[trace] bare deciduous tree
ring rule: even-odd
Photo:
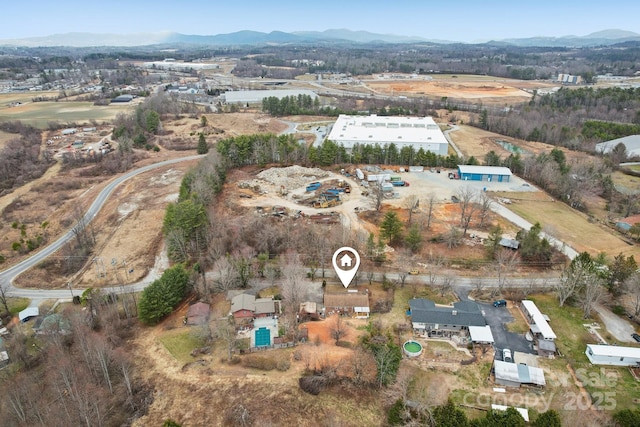
[[[433,213],[435,205],[436,197],[435,193],[429,193],[427,196],[427,224],[426,226],[429,230],[433,217]]]
[[[341,315],[334,315],[331,321],[332,322],[330,328],[331,337],[335,340],[336,346],[340,340],[346,335],[347,331],[347,326],[344,321]]]
[[[478,198],[479,210],[479,227],[481,228],[485,227],[493,203],[492,199],[488,196],[486,192],[482,192]]]
[[[457,278],[455,274],[451,273],[448,273],[441,277],[440,281],[440,285],[438,287],[440,292],[440,296],[443,297],[449,292],[453,290],[455,286]]]
[[[411,195],[405,198],[403,203],[406,208],[407,208],[408,212],[408,220],[407,225],[411,225],[412,220],[412,216],[415,210],[418,208],[419,204],[419,200],[418,196],[414,195]]]

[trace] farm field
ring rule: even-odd
[[[25,123],[40,128],[46,128],[49,122],[56,121],[63,123],[87,123],[93,120],[101,122],[113,120],[118,113],[125,112],[131,109],[131,104],[100,106],[96,106],[91,102],[57,102],[48,101],[35,103],[31,102],[9,108],[4,108],[0,109],[0,121],[11,120],[20,120]]]

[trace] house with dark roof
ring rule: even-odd
[[[343,292],[332,292],[324,294],[325,315],[330,315],[336,313],[350,315],[357,318],[368,318],[370,312],[369,297],[368,292],[362,292],[350,290]]]
[[[456,302],[451,306],[436,305],[433,301],[420,298],[415,298],[409,301],[411,321],[413,328],[416,333],[423,334],[430,336],[449,336],[455,333],[468,330],[470,326],[485,326],[486,322],[482,313],[478,305],[472,301],[462,301]]]

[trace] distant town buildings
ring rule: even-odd
[[[558,82],[565,84],[572,84],[576,85],[582,83],[582,77],[568,74],[558,74],[557,81]]]

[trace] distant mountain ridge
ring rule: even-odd
[[[227,45],[253,45],[328,42],[363,43],[430,43],[447,44],[464,42],[387,34],[379,34],[366,31],[354,31],[346,29],[330,29],[323,31],[305,31],[289,32],[273,31],[268,33],[246,30],[226,34],[206,35],[190,35],[171,32],[120,34],[74,32],[47,36],[18,39],[0,40],[0,45],[9,46],[32,47],[63,46],[75,47],[118,46],[126,47],[156,45],[177,44],[222,46]],[[487,42],[501,45],[555,47],[577,47],[604,46],[631,41],[640,41],[640,34],[629,31],[614,29],[610,29],[592,33],[586,36],[540,37],[506,39]]]

